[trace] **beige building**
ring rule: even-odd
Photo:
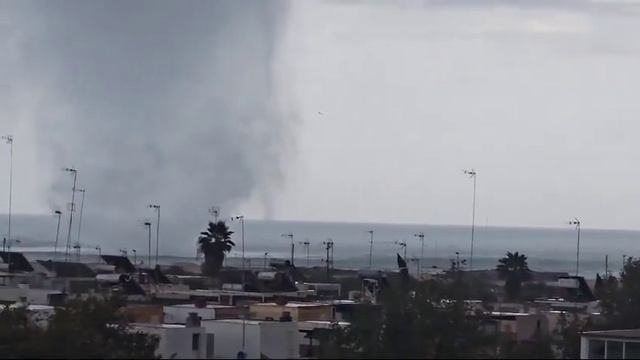
[[[291,316],[292,321],[332,321],[335,316],[334,311],[335,313],[334,307],[328,304],[312,303],[288,303],[284,305],[279,305],[275,303],[258,303],[250,305],[249,311],[250,313],[249,318],[257,320],[278,320],[287,313]]]

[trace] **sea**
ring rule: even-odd
[[[250,220],[245,221],[244,248],[248,266],[259,268],[272,259],[290,259],[292,239],[287,234],[293,234],[294,261],[297,266],[326,266],[326,242],[333,241],[333,267],[356,269],[368,268],[371,237],[369,231],[373,231],[373,243],[371,257],[371,268],[390,270],[397,269],[396,253],[407,257],[410,271],[417,273],[421,257],[422,269],[447,269],[454,258],[464,259],[470,269],[471,226],[450,225],[326,222]],[[577,230],[573,227],[549,228],[476,226],[474,236],[473,269],[494,269],[499,259],[509,252],[518,252],[527,256],[531,270],[576,273]],[[71,249],[68,256],[79,261],[92,262],[98,260],[98,254],[122,254],[125,250],[129,257],[139,263],[149,262],[148,232],[139,221],[125,222],[98,221],[94,219],[83,222],[79,248]],[[640,231],[591,229],[583,228],[580,234],[579,274],[589,278],[607,272],[616,273],[622,268],[623,258],[640,256]],[[24,252],[29,259],[65,259],[68,223],[63,220],[58,237],[58,247],[54,247],[58,220],[46,215],[15,215],[12,224],[12,250]],[[202,256],[197,254],[196,240],[207,221],[162,219],[159,240],[159,260],[162,264],[202,262]],[[228,222],[234,232],[232,239],[236,245],[225,262],[229,265],[239,265],[242,252],[242,228],[238,222]],[[151,262],[155,256],[156,229],[154,224],[152,233]],[[77,230],[75,223],[68,241],[72,245],[78,242]],[[417,233],[424,233],[424,251],[420,238]]]

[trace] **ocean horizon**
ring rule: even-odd
[[[259,220],[247,219],[245,225],[245,256],[255,263],[263,264],[264,253],[268,251],[268,258],[290,259],[291,240],[282,234],[293,233],[296,265],[307,266],[307,251],[302,242],[309,241],[309,266],[323,266],[325,257],[324,242],[331,238],[334,243],[334,267],[361,268],[368,267],[370,236],[368,230],[374,230],[373,268],[396,269],[396,253],[403,255],[405,249],[396,243],[407,242],[407,258],[420,258],[421,245],[416,233],[425,232],[423,268],[434,267],[447,268],[458,251],[460,258],[468,258],[470,247],[471,225],[401,224]],[[530,269],[538,271],[555,271],[576,273],[576,228],[547,228],[475,225],[473,269],[494,268],[498,261],[507,251],[523,253],[528,256]],[[615,273],[621,269],[623,256],[636,256],[640,231],[628,230],[587,229],[582,228],[580,242],[580,274],[591,278],[606,270],[605,258],[608,254],[608,270]],[[148,251],[148,234],[144,227],[134,221],[109,223],[98,221],[94,217],[83,220],[81,239],[81,255],[95,257],[99,245],[103,254],[119,254],[121,249],[127,249],[129,257],[133,259],[133,248],[139,260],[146,261]],[[11,248],[29,254],[29,258],[53,257],[57,220],[47,215],[14,215],[12,223],[13,239],[21,240]],[[161,263],[202,261],[196,258],[196,241],[207,220],[181,220],[169,218],[161,220],[160,241]],[[241,255],[241,231],[238,223],[229,222],[236,246],[229,255],[228,264],[233,265]],[[66,227],[61,226],[58,247],[63,259],[67,236]],[[77,241],[75,222],[70,241],[72,245]],[[151,254],[155,254],[155,228],[153,229]],[[415,272],[418,263],[409,260],[410,271]],[[6,221],[0,224],[0,231],[6,231]]]

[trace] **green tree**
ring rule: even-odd
[[[16,358],[131,358],[137,359],[153,358],[158,342],[157,337],[134,331],[128,326],[128,321],[118,310],[120,304],[114,300],[100,300],[93,297],[86,300],[72,300],[56,310],[45,329],[39,328],[29,319],[28,312],[23,308],[3,310],[0,316],[0,345],[3,357]]]
[[[509,299],[516,299],[520,294],[522,283],[529,280],[531,276],[527,261],[527,257],[523,254],[507,252],[506,257],[500,259],[496,269],[500,278],[505,280],[505,290],[506,294]]]
[[[235,245],[235,243],[231,240],[231,236],[234,232],[229,230],[229,228],[224,221],[218,221],[216,222],[209,222],[207,230],[202,232],[201,233],[198,240],[198,250],[204,254],[205,260],[202,266],[202,271],[204,275],[212,277],[218,274],[222,267],[226,254],[230,252]]]
[[[495,349],[493,337],[485,335],[482,330],[483,316],[472,312],[461,298],[455,298],[449,295],[461,293],[457,279],[450,280],[440,279],[420,283],[408,291],[401,291],[402,285],[385,289],[381,297],[381,304],[361,307],[354,315],[350,325],[345,329],[337,329],[330,338],[330,346],[324,346],[334,351],[324,351],[321,355],[344,358],[466,358],[485,357],[493,354]]]
[[[619,280],[613,277],[608,277],[599,293],[601,302],[602,312],[606,320],[605,328],[627,329],[640,327],[640,313],[636,310],[640,308],[640,260],[630,257],[629,256],[620,274]]]

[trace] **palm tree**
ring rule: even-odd
[[[209,222],[207,230],[200,233],[198,240],[198,251],[203,253],[205,257],[205,260],[202,266],[202,271],[204,275],[212,277],[218,274],[222,266],[226,255],[236,244],[230,240],[231,236],[234,232],[229,230],[229,228],[224,221],[218,221],[216,222]]]
[[[520,293],[522,283],[529,280],[531,277],[531,273],[527,263],[527,257],[523,254],[507,252],[506,257],[500,259],[496,269],[500,278],[505,280],[505,291],[509,299],[516,299]]]

